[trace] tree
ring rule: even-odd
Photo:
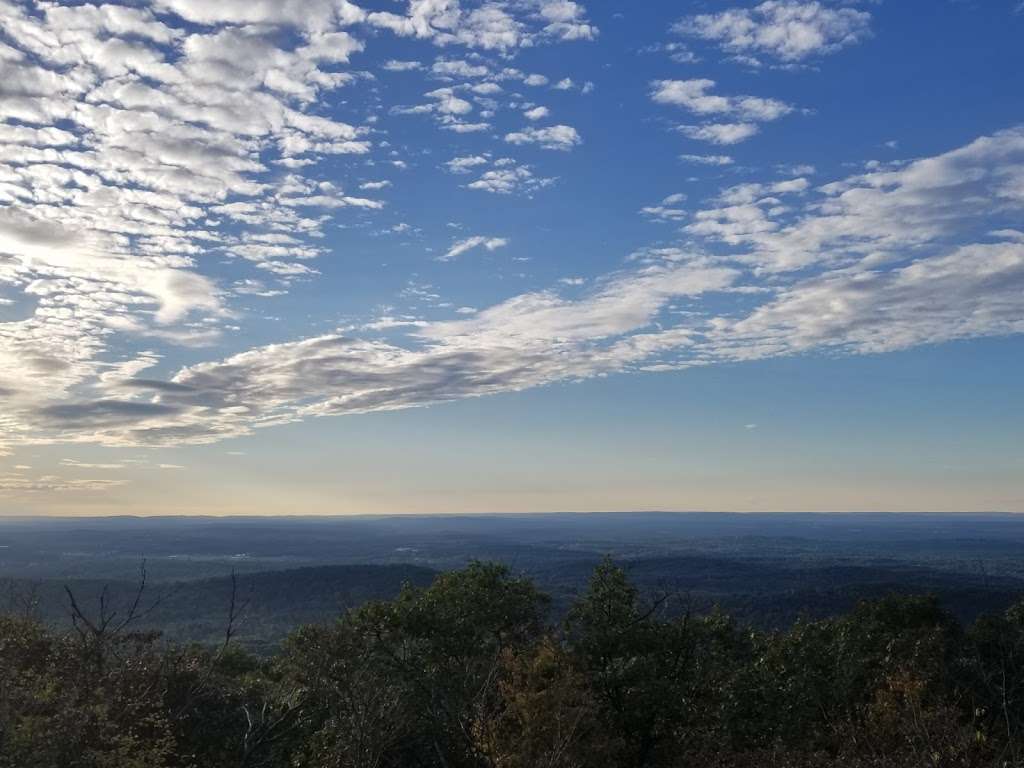
[[[547,636],[530,649],[517,654],[507,653],[503,660],[504,668],[500,692],[504,706],[491,731],[488,753],[494,756],[494,763],[504,768],[588,768],[606,765],[609,756],[621,751],[622,745],[600,725],[598,704],[584,674],[576,668],[557,637]]]
[[[288,644],[285,661],[312,699],[311,743],[320,744],[319,750],[354,756],[341,765],[436,765],[444,767],[494,765],[488,734],[501,708],[500,686],[503,654],[529,646],[542,632],[548,601],[527,579],[512,577],[504,566],[473,563],[465,569],[440,575],[428,589],[405,587],[395,600],[370,603],[346,614],[332,630],[298,633]],[[357,723],[377,734],[374,750],[363,744]]]
[[[622,745],[617,764],[642,767],[656,764],[659,748],[673,736],[688,714],[687,680],[692,675],[695,648],[690,616],[686,614],[674,620],[663,621],[660,614],[668,602],[668,594],[645,603],[622,569],[606,559],[595,571],[586,594],[572,607],[567,620],[567,636],[574,661],[586,676],[600,704],[600,716],[604,724]]]
[[[969,654],[965,670],[974,705],[974,711],[988,733],[997,741],[999,756],[1013,764],[1024,764],[1024,670],[1024,600],[1009,608],[1003,615],[981,616],[968,633]]]

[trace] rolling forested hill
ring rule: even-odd
[[[234,590],[236,639],[250,649],[265,651],[299,625],[329,620],[370,600],[393,598],[405,583],[420,587],[430,583],[436,572],[423,567],[403,565],[375,566],[348,565],[315,567],[245,574],[234,579],[230,576],[184,581],[148,583],[142,596],[140,627],[158,629],[169,641],[215,644],[222,640],[227,629]],[[102,594],[111,611],[127,611],[139,590],[140,581],[110,581],[91,579],[8,580],[3,585],[6,603],[11,609],[24,611],[28,600],[32,611],[53,627],[66,627],[70,621],[68,587],[84,612],[90,615],[99,613]]]

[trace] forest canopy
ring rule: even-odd
[[[696,616],[681,593],[642,594],[620,568],[606,560],[563,619],[552,620],[549,599],[531,581],[499,565],[480,563],[439,575],[428,587],[406,586],[395,599],[368,602],[329,623],[300,627],[269,657],[253,656],[233,643],[230,624],[219,646],[173,645],[139,626],[132,606],[77,607],[72,631],[48,629],[27,610],[0,616],[0,768],[536,768],[703,766],[1019,766],[1024,762],[1024,602],[964,627],[929,596],[896,596],[860,603],[848,614],[827,620],[799,622],[785,631],[759,631],[718,612]]]

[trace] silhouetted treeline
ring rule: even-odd
[[[235,646],[231,634],[240,609],[232,592],[223,641],[216,648],[166,646],[155,633],[137,631],[142,599],[117,607],[104,603],[95,610],[73,603],[74,632],[56,634],[26,614],[0,616],[0,768],[605,768],[610,766],[807,767],[1023,766],[1024,762],[1024,603],[965,628],[928,597],[897,596],[860,604],[849,614],[825,621],[801,622],[784,632],[754,631],[721,614],[692,616],[680,594],[641,595],[621,570],[605,562],[561,624],[549,622],[549,600],[530,582],[497,565],[479,564],[438,576],[429,588],[406,587],[397,598],[351,609],[330,626],[306,626],[294,632],[273,658],[255,658]]]

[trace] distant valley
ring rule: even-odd
[[[424,587],[438,571],[459,567],[472,560],[498,561],[531,578],[552,597],[557,613],[585,588],[593,569],[607,556],[624,566],[635,583],[648,593],[671,592],[682,598],[676,603],[700,614],[720,608],[737,619],[762,628],[784,628],[801,618],[816,619],[848,611],[857,600],[894,593],[933,593],[956,615],[968,622],[981,612],[1000,611],[1024,594],[1024,519],[1008,515],[741,515],[702,513],[624,513],[620,514],[502,516],[195,519],[184,518],[8,519],[0,521],[0,598],[9,610],[30,610],[57,627],[69,622],[67,586],[85,610],[97,610],[101,593],[112,610],[125,610],[137,593],[140,566],[145,563],[147,581],[140,624],[160,631],[170,640],[215,643],[223,636],[234,589],[237,640],[254,650],[269,653],[296,625],[328,621],[368,600],[393,598],[405,583]]]

